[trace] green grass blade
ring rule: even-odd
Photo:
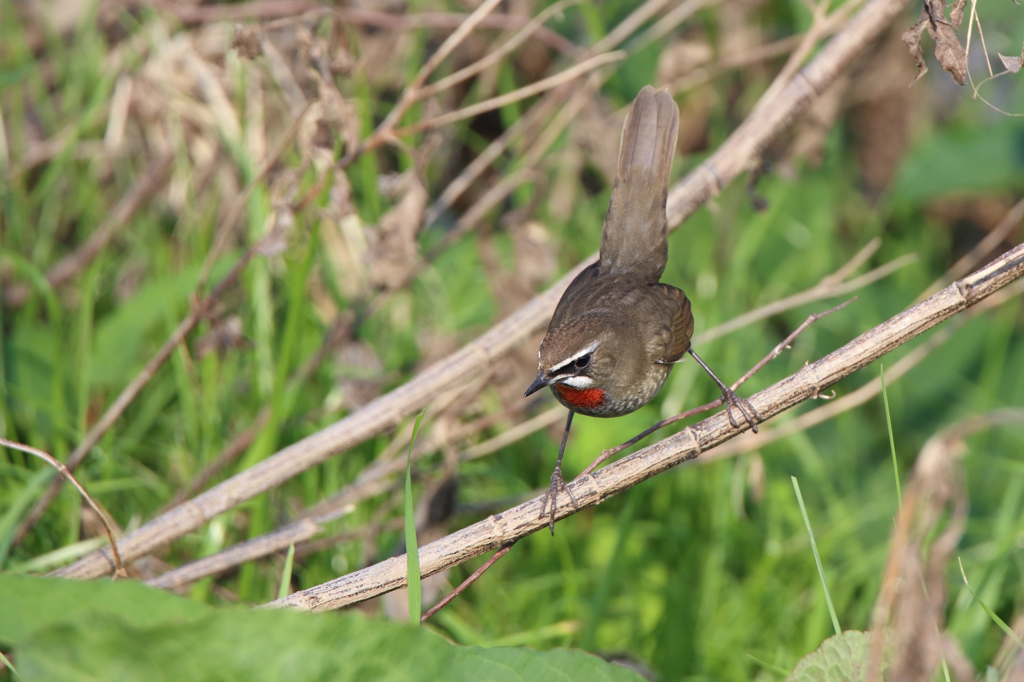
[[[902,509],[902,501],[900,479],[895,450],[893,431],[891,421],[890,411],[884,375],[884,364],[880,366],[880,375],[884,405],[892,459],[894,470],[896,489],[898,504],[898,509]]]
[[[791,475],[792,482],[803,518],[810,540],[812,550],[815,560],[824,592],[828,608],[836,634],[841,634],[841,629],[830,594],[813,533],[806,510],[797,478]]]
[[[965,584],[973,597],[991,619],[1003,630],[1005,634],[1015,642],[1022,651],[1024,651],[1024,641],[993,611],[983,602],[970,585],[967,579],[960,557],[958,555],[958,561],[962,577]]]
[[[748,653],[744,656],[762,668],[769,672],[771,672],[784,678],[788,677],[791,671],[769,663],[759,659]]]
[[[295,549],[294,542],[289,547],[281,578],[278,595],[278,599],[282,599],[288,596],[291,581],[294,557]]]
[[[5,655],[0,651],[0,662],[9,669],[15,676],[19,676],[17,670]]]
[[[405,483],[404,507],[405,515],[405,520],[404,524],[407,555],[407,575],[409,606],[409,623],[419,627],[421,614],[421,585],[413,499],[411,483],[411,455],[424,412],[420,412],[417,416],[409,446]]]

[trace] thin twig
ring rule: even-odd
[[[554,75],[508,93],[488,99],[473,105],[413,124],[395,131],[394,135],[398,137],[443,126],[500,108],[555,88],[568,82],[587,72],[607,64],[625,59],[627,54],[624,50],[597,55]]]
[[[560,0],[546,8],[504,44],[484,57],[458,71],[435,82],[421,87],[416,96],[419,101],[437,94],[476,75],[497,64],[505,57],[525,42],[553,16],[560,13],[568,7],[578,4],[584,0]]]
[[[420,623],[424,622],[447,605],[463,592],[474,582],[478,579],[498,561],[502,557],[510,551],[514,542],[502,547],[479,568],[465,580],[456,588],[426,612],[421,618]]]
[[[766,420],[819,395],[822,391],[947,319],[990,296],[1024,274],[1024,245],[1017,246],[984,268],[953,284],[927,299],[870,330],[835,351],[751,397],[749,401]],[[725,413],[719,413],[569,484],[581,509],[592,506],[662,472],[697,457],[748,429],[748,424],[731,425]],[[419,548],[421,575],[427,577],[544,528],[546,519],[539,518],[543,498],[539,497]],[[268,606],[314,611],[333,610],[406,586],[405,557],[396,557],[273,602]],[[558,519],[577,512],[570,504],[558,508]]]
[[[772,317],[782,312],[814,301],[846,295],[884,278],[918,260],[917,254],[905,254],[856,278],[840,283],[827,282],[824,280],[817,286],[756,309],[694,337],[693,341],[694,345],[702,345],[762,319]]]
[[[107,535],[113,555],[115,568],[114,573],[114,578],[127,577],[127,573],[121,561],[113,531],[106,515],[68,469],[65,465],[47,453],[36,448],[0,437],[0,445],[32,455],[43,460],[54,468],[78,490],[80,494],[97,515],[101,522]]]

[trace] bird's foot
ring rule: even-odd
[[[549,527],[552,537],[554,533],[555,516],[557,507],[557,496],[560,489],[565,491],[568,495],[575,509],[579,511],[579,505],[573,493],[566,485],[563,479],[560,466],[556,466],[551,476],[549,488],[545,493],[542,499],[542,505],[540,518],[544,518],[550,500]]]
[[[725,387],[722,392],[724,401],[726,405],[727,415],[731,425],[735,428],[739,428],[739,424],[734,417],[732,411],[734,407],[739,410],[745,420],[750,427],[753,433],[758,433],[757,423],[763,421],[762,417],[748,400],[739,396],[731,388]]]

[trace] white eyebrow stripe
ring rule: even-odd
[[[550,369],[548,373],[555,373],[561,370],[578,359],[594,351],[598,346],[600,342],[595,342],[558,365]]]

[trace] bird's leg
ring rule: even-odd
[[[732,415],[732,408],[736,406],[754,433],[758,432],[757,422],[764,420],[754,407],[745,399],[737,395],[735,391],[722,382],[695,352],[690,348],[689,352],[697,362],[710,376],[720,388],[726,405],[728,417],[731,425],[737,429],[739,425]]]
[[[543,496],[540,518],[544,517],[550,499],[549,527],[552,537],[554,533],[555,515],[557,507],[557,496],[559,488],[563,489],[569,496],[575,509],[579,511],[579,506],[572,492],[565,484],[562,476],[561,465],[573,417],[575,412],[570,409],[568,415],[555,468],[551,476],[549,488]]]

